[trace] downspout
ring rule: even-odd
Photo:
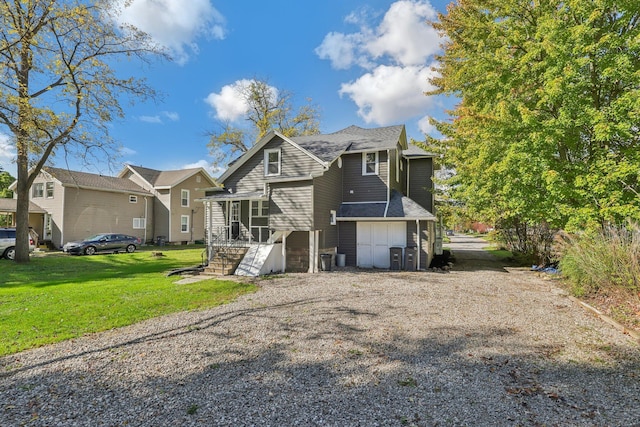
[[[387,199],[385,209],[383,216],[384,217],[386,218],[387,216],[390,200],[391,187],[390,186],[391,181],[390,180],[390,171],[391,169],[389,165],[390,154],[390,150],[388,148],[387,150]]]
[[[417,241],[418,245],[417,250],[417,255],[416,270],[420,270],[420,264],[422,245],[420,229],[420,223],[419,219],[416,219],[417,237]]]

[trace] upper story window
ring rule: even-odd
[[[264,171],[265,176],[276,176],[281,174],[281,149],[270,149],[264,151]]]
[[[34,183],[32,189],[32,197],[35,198],[42,198],[44,194],[44,183]]]
[[[54,183],[52,182],[46,182],[46,198],[53,198],[54,196]]]
[[[181,206],[184,207],[189,207],[189,190],[181,190]]]
[[[378,175],[379,171],[379,157],[378,152],[368,152],[362,154],[362,175]]]

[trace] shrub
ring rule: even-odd
[[[640,287],[640,227],[636,224],[629,224],[625,226],[606,226],[598,232],[571,236],[563,233],[556,240],[556,248],[560,257],[560,266],[561,270],[570,283],[574,294],[578,296],[594,294],[603,288],[616,287],[636,292]]]

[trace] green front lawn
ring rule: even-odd
[[[51,343],[81,336],[85,334],[133,324],[142,320],[174,312],[208,308],[229,302],[242,294],[255,291],[254,285],[214,279],[205,280],[191,284],[176,284],[180,276],[165,277],[170,269],[199,265],[203,248],[189,249],[162,247],[163,257],[154,258],[149,251],[141,251],[130,254],[110,254],[90,256],[69,256],[62,254],[49,254],[45,256],[33,256],[29,264],[21,265],[4,259],[0,260],[0,356]]]

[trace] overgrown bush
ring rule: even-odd
[[[601,289],[609,287],[617,287],[636,292],[640,289],[640,228],[637,223],[619,227],[613,226],[606,226],[598,232],[575,235],[562,234],[557,237],[555,247],[560,258],[560,267],[562,272],[571,284],[573,292],[576,296],[595,294]]]
[[[512,220],[499,222],[496,227],[495,238],[505,249],[523,258],[530,259],[536,263],[542,265],[548,265],[556,261],[553,256],[552,250],[554,234],[558,231],[549,227],[547,223],[537,224],[531,224],[511,219]]]

